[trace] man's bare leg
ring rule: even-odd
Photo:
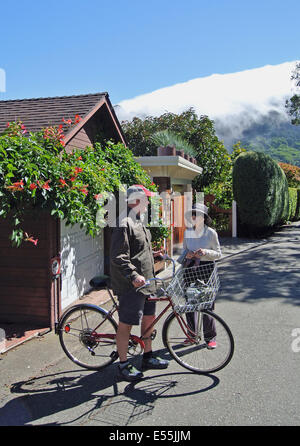
[[[125,362],[127,360],[128,346],[132,326],[121,322],[119,322],[119,324],[116,336],[117,350],[118,350],[119,358],[121,362]]]
[[[152,333],[152,329],[145,332],[145,331],[152,323],[155,319],[155,315],[152,315],[148,316],[143,316],[141,324],[141,334],[148,339],[144,339],[145,346],[144,353],[146,353],[152,350],[152,341],[150,337],[151,333]]]

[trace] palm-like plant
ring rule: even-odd
[[[188,142],[184,139],[176,134],[172,132],[167,130],[162,130],[164,131],[159,131],[153,134],[150,138],[153,142],[159,146],[175,146],[177,150],[182,150],[187,154],[191,156],[195,156],[196,155],[196,151],[194,147]]]

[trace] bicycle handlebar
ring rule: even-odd
[[[138,291],[150,285],[151,281],[160,281],[162,282],[167,279],[158,278],[156,277],[152,277],[154,278],[147,279],[145,283],[145,284],[140,287],[139,287],[134,290]],[[162,254],[162,259],[166,261],[169,260],[173,263],[173,270],[172,277],[174,277],[175,273],[175,260],[170,257],[166,254],[164,254],[163,256]]]
[[[162,255],[162,260],[168,261],[168,260],[172,262],[173,266],[172,277],[174,277],[175,273],[175,265],[176,261],[172,258],[166,254]]]
[[[150,285],[151,281],[163,281],[163,279],[152,277],[154,278],[147,279],[147,280],[144,285],[140,286],[142,287],[135,288],[135,291],[139,291],[139,290],[144,288]]]

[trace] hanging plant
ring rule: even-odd
[[[131,151],[122,144],[107,143],[106,147],[102,147],[98,142],[94,147],[88,147],[84,150],[75,149],[72,153],[67,153],[65,149],[63,126],[51,127],[36,133],[29,133],[21,121],[12,123],[8,123],[5,131],[0,137],[0,198],[1,202],[0,215],[3,218],[11,216],[13,224],[11,238],[13,245],[18,246],[24,241],[30,242],[37,246],[38,242],[34,234],[25,233],[22,228],[22,221],[27,210],[40,209],[46,209],[55,217],[65,220],[66,225],[73,225],[77,223],[91,236],[95,236],[105,224],[105,210],[103,206],[109,193],[118,191],[122,184],[143,184],[154,191],[156,189],[147,174],[134,159]],[[63,119],[64,123],[71,125],[78,123],[81,118],[77,114],[74,121]]]

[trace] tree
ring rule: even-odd
[[[235,160],[241,153],[245,153],[246,149],[242,145],[240,141],[233,145],[231,154],[230,155],[230,168],[225,168],[218,180],[213,182],[207,186],[203,188],[204,194],[211,194],[215,196],[214,204],[221,208],[226,209],[230,209],[232,206],[233,195],[232,186],[232,171]]]
[[[218,179],[226,171],[230,169],[230,157],[224,145],[215,134],[214,123],[205,115],[199,117],[192,107],[180,114],[166,113],[158,117],[147,117],[143,119],[135,117],[131,122],[126,121],[122,123],[123,129],[129,145],[135,156],[157,155],[157,144],[153,141],[152,136],[157,132],[167,130],[175,134],[187,142],[194,147],[195,152],[194,156],[199,164],[203,169],[203,173],[194,181],[194,186],[196,190],[201,191],[203,187]]]
[[[286,101],[286,106],[288,113],[292,118],[291,123],[295,125],[300,125],[300,95],[296,94]],[[291,79],[295,81],[295,84],[298,88],[300,85],[300,62],[297,62],[294,70],[292,74]]]

